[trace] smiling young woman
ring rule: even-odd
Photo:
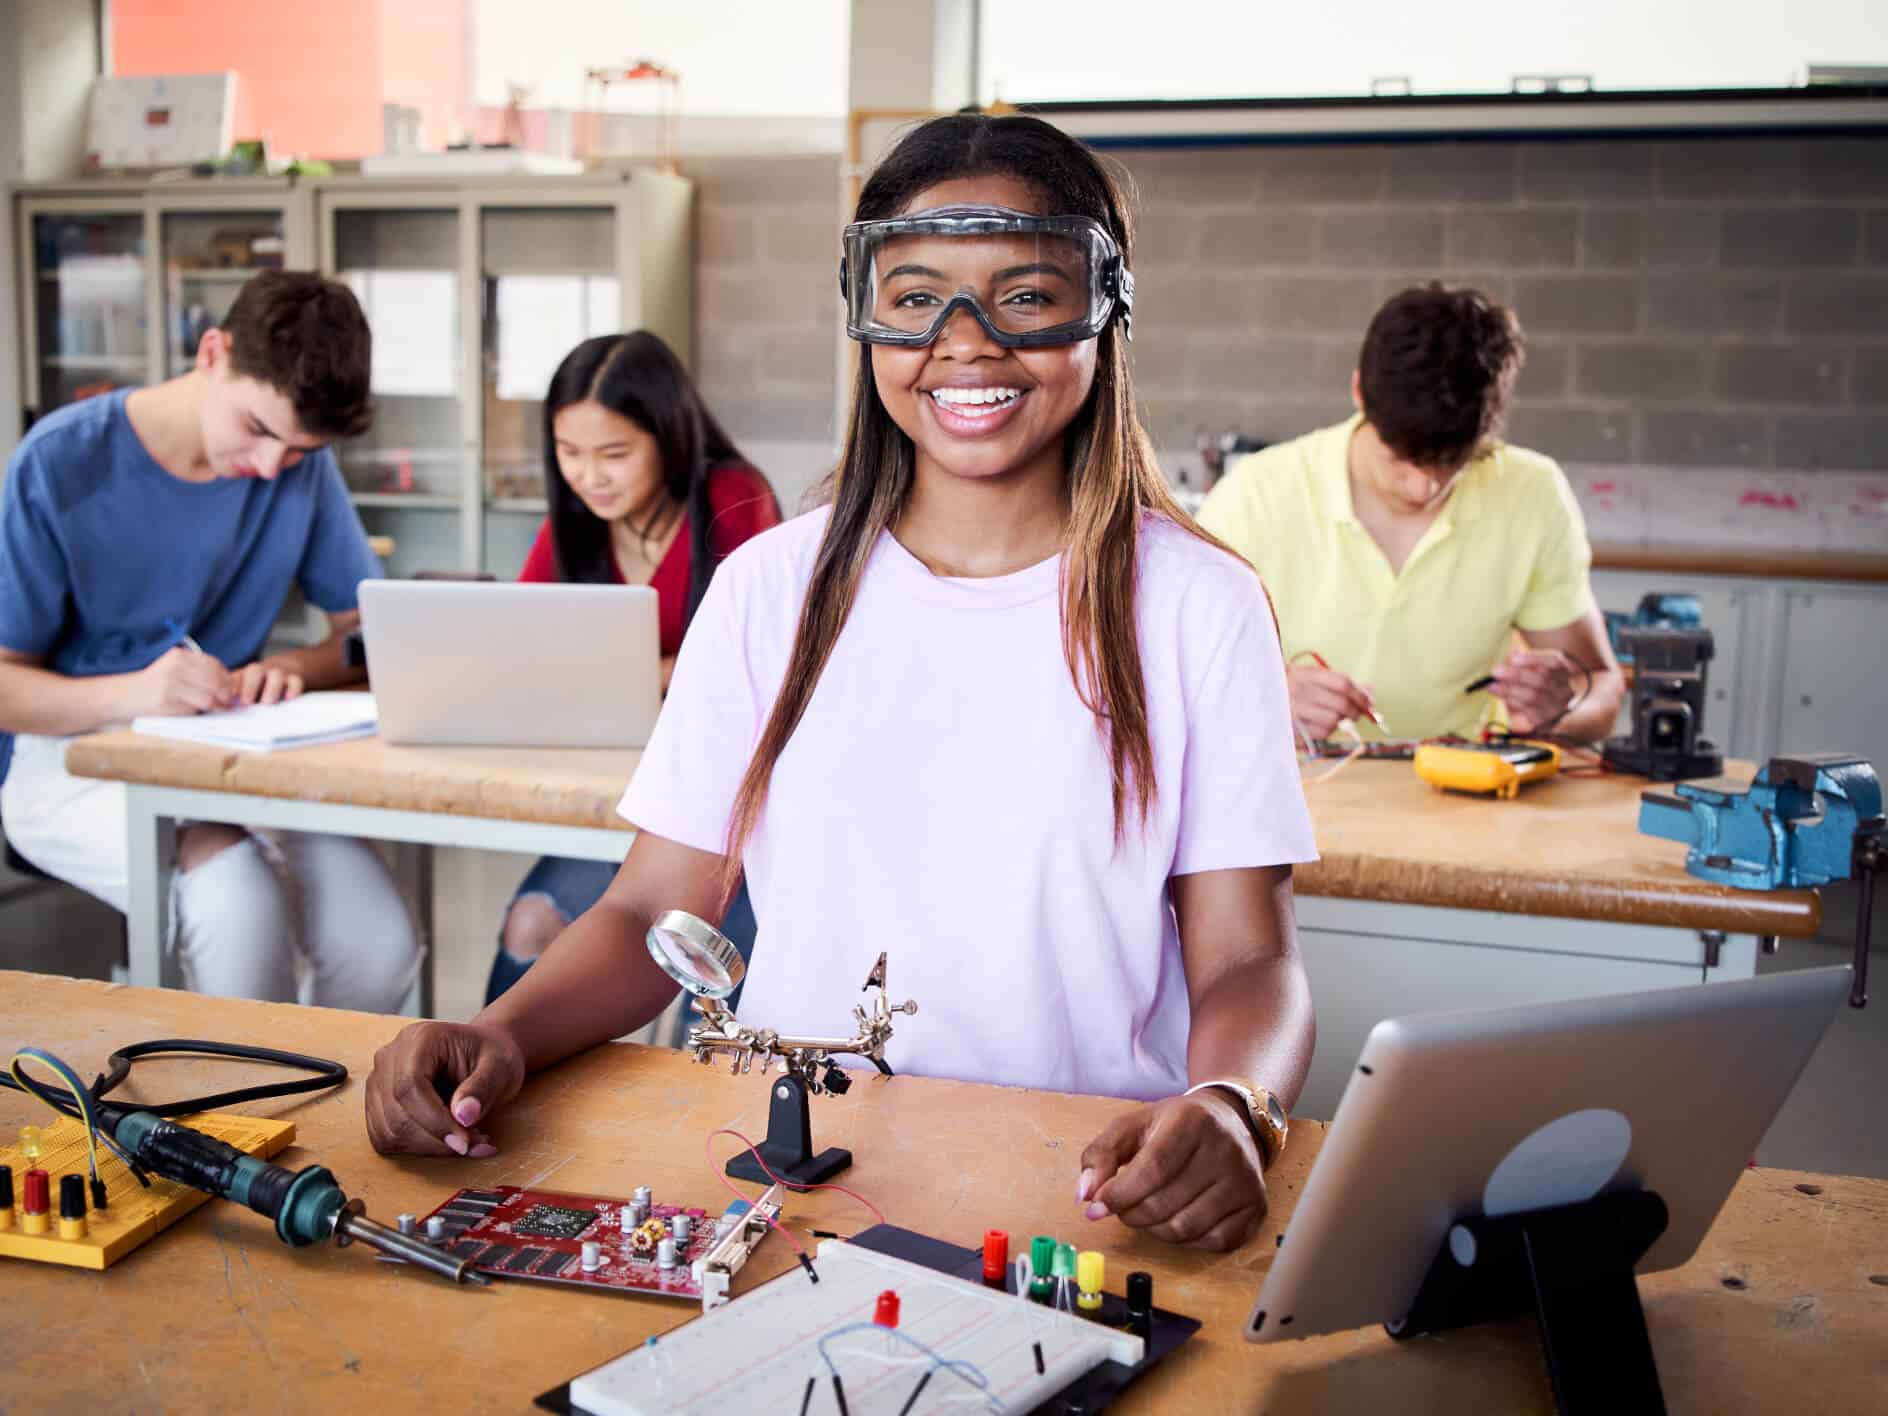
[[[700,608],[655,733],[620,808],[639,835],[604,899],[563,933],[528,979],[468,1025],[421,1025],[383,1051],[367,1088],[368,1129],[381,1149],[465,1153],[531,1070],[626,1031],[660,1011],[676,987],[639,946],[656,914],[675,907],[712,919],[744,877],[766,929],[746,981],[742,1020],[784,1032],[827,1032],[848,1006],[845,984],[884,950],[922,1011],[892,1040],[887,1059],[899,1071],[1126,1098],[1068,1175],[1077,1205],[1173,1241],[1227,1250],[1249,1239],[1265,1209],[1264,1176],[1312,1053],[1313,1017],[1291,917],[1290,866],[1315,854],[1292,749],[1282,662],[1265,593],[1248,565],[1196,529],[1173,502],[1136,417],[1126,345],[1132,238],[1121,193],[1094,153],[1034,118],[955,116],[920,125],[871,174],[841,244],[848,333],[863,343],[843,456],[827,487],[830,505],[759,536],[726,560]]]

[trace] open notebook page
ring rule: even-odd
[[[154,736],[250,751],[266,751],[338,741],[373,734],[378,723],[373,694],[366,692],[313,692],[283,703],[186,716],[143,716],[133,720],[132,731]]]

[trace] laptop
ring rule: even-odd
[[[358,587],[361,622],[381,738],[394,744],[637,749],[647,744],[661,701],[658,594],[647,586],[383,580],[367,580]]]
[[[1385,1323],[1396,1333],[1458,1218],[1533,1212],[1633,1188],[1656,1191],[1669,1214],[1664,1230],[1633,1265],[1638,1274],[1675,1267],[1694,1253],[1848,994],[1851,971],[1847,966],[1524,1007],[1421,1015],[1382,1021],[1370,1032],[1247,1322],[1246,1340],[1271,1343]]]

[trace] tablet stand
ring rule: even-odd
[[[823,1182],[852,1165],[851,1151],[836,1147],[814,1154],[811,1138],[809,1092],[799,1076],[783,1074],[770,1082],[770,1106],[767,1136],[756,1149],[776,1178],[791,1185],[809,1186]],[[765,1184],[770,1180],[752,1151],[742,1149],[724,1167],[728,1175]]]
[[[1584,1416],[1588,1413],[1661,1413],[1665,1411],[1633,1268],[1667,1226],[1667,1208],[1656,1193],[1635,1190],[1606,1194],[1578,1204],[1493,1217],[1467,1217],[1451,1227],[1407,1316],[1385,1326],[1396,1339],[1536,1312],[1558,1411],[1564,1416]]]

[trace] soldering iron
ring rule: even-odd
[[[490,1280],[462,1260],[366,1217],[364,1201],[348,1198],[331,1172],[316,1164],[294,1172],[168,1117],[211,1110],[234,1103],[322,1090],[343,1084],[348,1072],[341,1063],[271,1049],[189,1039],[166,1039],[127,1046],[111,1054],[107,1071],[86,1088],[71,1067],[40,1048],[23,1049],[10,1075],[0,1075],[0,1084],[29,1093],[60,1113],[78,1121],[117,1155],[143,1185],[154,1175],[247,1207],[273,1222],[279,1239],[295,1248],[331,1240],[340,1248],[357,1241],[458,1282],[487,1286]],[[181,1054],[212,1056],[296,1068],[316,1075],[168,1103],[118,1104],[104,1100],[140,1057]],[[17,1064],[26,1057],[53,1070],[65,1092],[27,1075]],[[105,1199],[94,1168],[93,1204],[102,1209]]]

